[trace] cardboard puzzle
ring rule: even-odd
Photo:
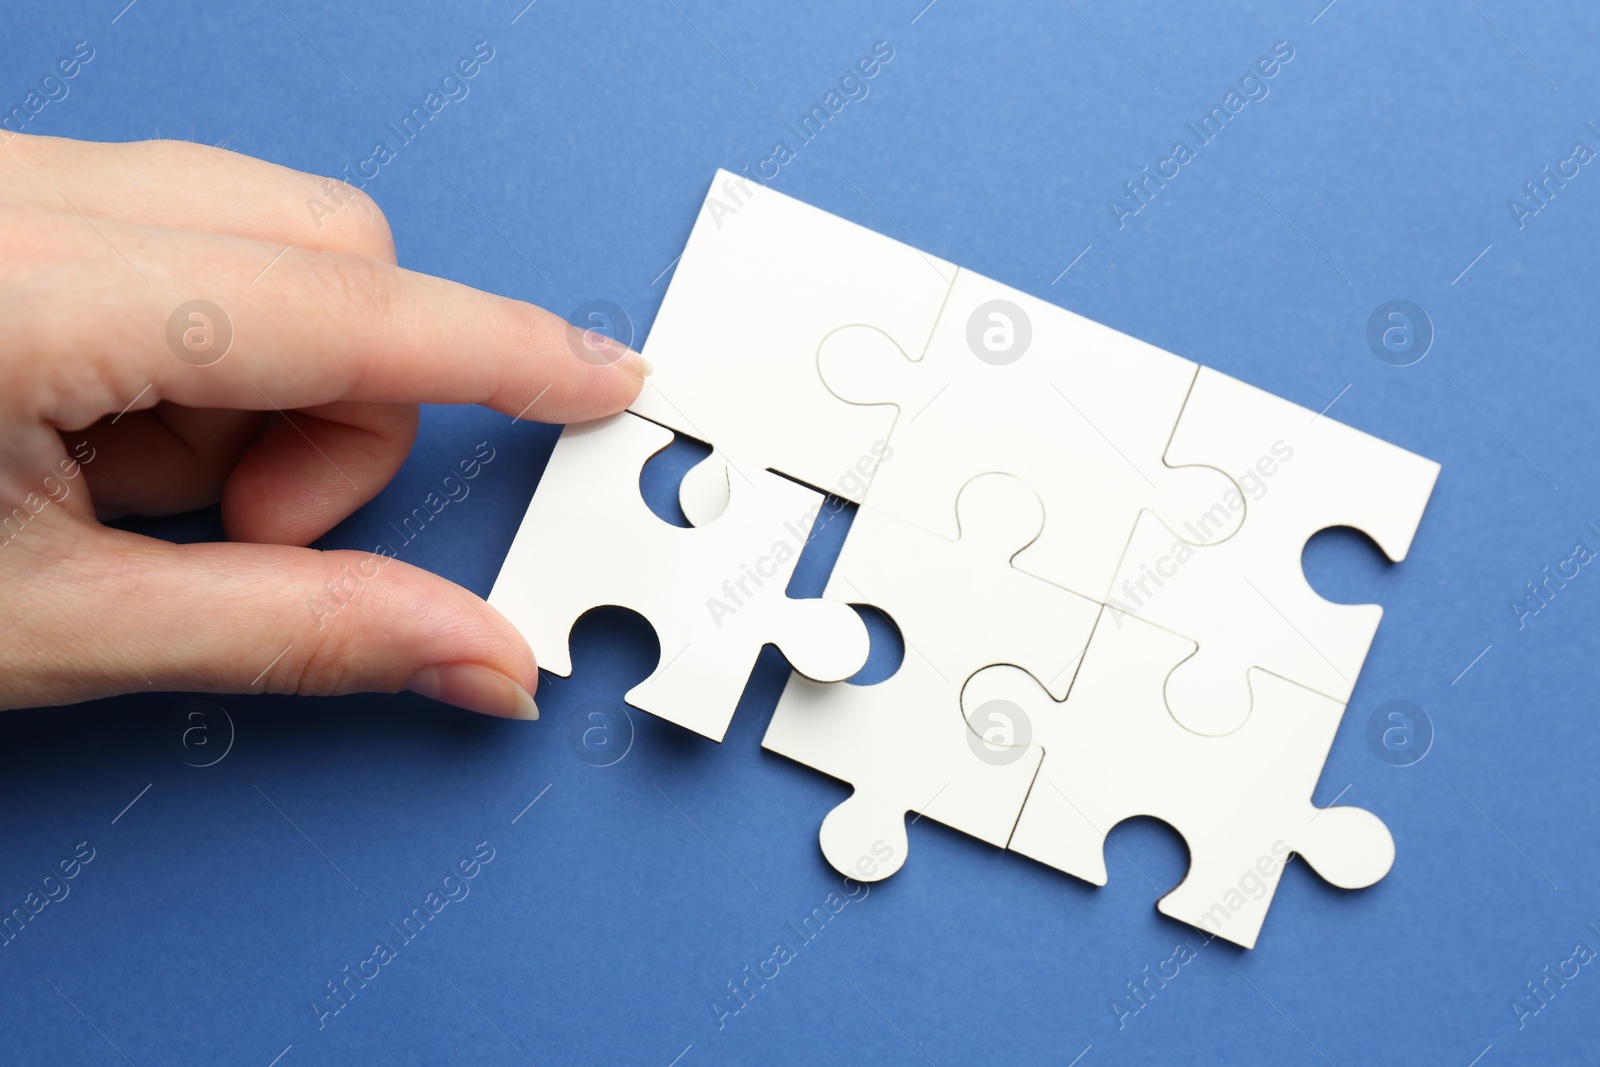
[[[656,369],[630,413],[564,430],[489,600],[525,633],[542,667],[568,675],[570,626],[591,607],[619,603],[645,615],[661,640],[657,671],[627,695],[629,703],[720,741],[762,644],[776,644],[795,668],[762,745],[850,784],[854,792],[821,821],[822,853],[839,872],[867,881],[890,876],[908,857],[907,814],[915,812],[1098,885],[1105,883],[1104,837],[1122,819],[1148,814],[1176,828],[1192,855],[1188,876],[1158,904],[1162,912],[1244,946],[1254,946],[1285,862],[1297,854],[1335,886],[1367,887],[1389,871],[1395,847],[1381,820],[1358,807],[1313,808],[1310,799],[1382,614],[1379,606],[1331,604],[1312,591],[1299,565],[1307,539],[1331,525],[1363,530],[1392,561],[1405,558],[1438,474],[1437,463],[822,211],[719,170],[645,348]],[[822,599],[790,599],[786,589],[823,491],[860,505]],[[659,521],[639,497],[639,470],[677,431],[714,447],[679,487],[688,530]],[[850,604],[872,605],[893,620],[906,646],[897,672],[872,686],[845,682],[867,659],[867,631]]]

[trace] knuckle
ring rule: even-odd
[[[367,256],[349,253],[324,252],[312,254],[310,275],[312,284],[334,313],[343,317],[352,317],[360,324],[379,327],[387,320],[398,295],[398,279],[387,266]]]
[[[113,297],[94,270],[115,254],[72,214],[27,204],[0,206],[0,319],[7,325],[0,333],[0,366],[6,377],[0,400],[7,421],[47,413],[58,429],[77,430],[104,412],[98,410],[140,373],[125,353],[140,346],[136,325],[125,317],[84,313],[85,300],[97,307]],[[127,404],[125,397],[110,410]],[[141,378],[136,391],[149,382]]]
[[[326,696],[346,694],[360,689],[359,677],[353,665],[357,658],[352,643],[333,634],[316,641],[284,676],[286,688],[280,691],[305,696]]]
[[[352,199],[352,216],[365,237],[377,248],[385,250],[392,259],[394,246],[391,226],[386,216],[375,200],[367,193],[349,185],[343,192]]]
[[[359,620],[361,606],[345,601],[352,594],[340,587],[342,576],[335,572],[306,598],[307,607],[317,621],[312,628],[297,635],[283,661],[272,673],[271,691],[309,696],[338,695],[361,690],[367,656],[363,655],[363,627]]]
[[[418,614],[424,606],[417,602],[415,590],[385,574],[385,561],[375,554],[335,551],[320,554],[319,562],[299,589],[296,611],[302,622],[295,631],[290,649],[272,671],[270,691],[310,696],[338,695],[362,691],[397,691],[411,674],[405,621]]]
[[[352,250],[392,262],[395,258],[392,229],[383,211],[372,197],[349,182],[332,178],[316,178],[305,205],[306,217],[314,230],[326,240],[329,233],[349,244]]]
[[[174,139],[154,139],[127,146],[142,156],[145,163],[161,171],[186,172],[201,168],[211,168],[218,176],[247,183],[266,182],[275,194],[268,198],[277,217],[273,223],[296,240],[317,248],[331,230],[349,250],[394,262],[393,234],[388,220],[373,198],[352,184],[339,179],[315,176],[257,161],[220,147]],[[297,197],[301,184],[308,186],[303,204]]]

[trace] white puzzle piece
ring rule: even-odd
[[[1037,765],[1038,751],[1013,746],[1019,737],[978,740],[961,717],[960,689],[972,672],[996,661],[1020,664],[1060,696],[1065,694],[1101,606],[1013,567],[1012,558],[1038,535],[1046,517],[1035,493],[1014,477],[989,473],[970,482],[958,496],[959,540],[947,540],[866,506],[858,512],[826,589],[830,598],[875,606],[893,618],[905,642],[904,660],[894,675],[875,685],[826,685],[792,676],[763,741],[763,747],[855,785],[855,792],[826,817],[819,835],[823,854],[840,873],[871,882],[898,870],[907,853],[906,814],[919,813],[1003,848],[1009,836]],[[886,844],[893,859],[862,864],[863,857],[880,857]]]
[[[1210,464],[1230,474],[1242,491],[1215,503],[1213,518],[1175,530],[1152,515],[1141,516],[1108,599],[1110,609],[1134,615],[1195,640],[1199,652],[1174,671],[1166,687],[1173,716],[1189,730],[1218,736],[1239,728],[1251,712],[1246,672],[1255,666],[1347,703],[1383,613],[1378,605],[1342,605],[1322,599],[1306,581],[1300,562],[1306,541],[1321,529],[1342,525],[1365,531],[1394,562],[1405,558],[1440,469],[1438,464],[1210,369],[1202,367],[1166,453],[1169,464]],[[1221,542],[1205,537],[1205,531],[1243,513],[1241,532]],[[1212,542],[1195,548],[1183,542]]]
[[[1184,881],[1157,904],[1162,913],[1245,947],[1254,946],[1290,852],[1301,856],[1327,881],[1344,888],[1363,888],[1383,878],[1394,861],[1393,839],[1378,817],[1356,807],[1315,808],[1310,801],[1344,710],[1342,704],[1260,670],[1249,672],[1255,707],[1246,724],[1226,737],[1203,737],[1177,725],[1166,710],[1162,680],[1195,646],[1176,634],[1108,610],[1102,615],[1067,700],[1058,704],[1028,675],[1012,667],[994,667],[973,675],[962,696],[966,714],[998,700],[1021,708],[1046,752],[1010,842],[1010,848],[1096,885],[1106,885],[1105,838],[1115,825],[1133,816],[1152,816],[1171,825],[1187,843],[1191,863]]]
[[[882,330],[860,325],[830,334],[818,353],[819,372],[831,390],[852,403],[898,407],[887,454],[866,496],[869,503],[947,537],[954,536],[956,491],[975,475],[993,469],[1017,475],[1038,491],[1051,522],[1017,565],[1086,596],[1103,600],[1141,510],[1150,509],[1181,525],[1208,512],[1233,486],[1224,473],[1204,467],[1173,469],[1162,459],[1198,365],[965,269],[958,273],[926,351],[903,353]],[[1238,527],[1238,515],[1215,534],[1224,538]]]
[[[846,404],[829,392],[816,374],[816,352],[824,337],[843,324],[870,322],[916,352],[924,345],[956,271],[952,265],[887,237],[720,169],[705,199],[643,351],[655,368],[631,410],[663,425],[714,444],[727,462],[742,470],[774,470],[854,502],[861,500],[888,436],[894,413]]]
[[[826,681],[850,677],[866,662],[869,641],[863,622],[846,603],[787,597],[786,589],[823,498],[815,492],[764,470],[730,478],[727,510],[704,528],[678,528],[655,517],[639,493],[642,465],[672,441],[672,431],[631,414],[626,413],[564,429],[488,600],[525,635],[541,667],[563,677],[572,673],[568,639],[572,625],[591,608],[613,604],[636,610],[653,625],[661,646],[657,670],[626,695],[629,704],[720,742],[763,644],[775,644],[801,674]]]

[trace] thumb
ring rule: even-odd
[[[39,602],[27,644],[54,654],[26,656],[21,685],[4,699],[12,706],[66,703],[144,689],[230,693],[265,692],[314,695],[409,691],[495,717],[538,718],[532,694],[539,680],[530,647],[507,620],[478,597],[439,576],[385,555],[352,551],[324,551],[272,545],[210,544],[178,545],[101,527],[79,542],[79,549],[40,572]]]

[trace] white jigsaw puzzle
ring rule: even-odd
[[[1394,860],[1394,843],[1384,823],[1363,808],[1315,808],[1310,800],[1344,710],[1343,704],[1258,669],[1249,673],[1256,706],[1245,725],[1226,737],[1206,737],[1182,728],[1168,714],[1162,688],[1168,671],[1193,651],[1193,643],[1156,626],[1107,611],[1102,615],[1066,702],[1058,703],[1028,675],[1014,667],[994,666],[971,676],[962,699],[969,717],[998,702],[1018,708],[1046,752],[1008,847],[1096,885],[1106,885],[1105,838],[1115,825],[1133,816],[1151,815],[1174,827],[1188,845],[1191,865],[1182,883],[1157,904],[1162,913],[1245,947],[1254,946],[1289,855],[1300,855],[1327,881],[1344,888],[1363,888],[1383,878]]]
[[[1103,885],[1105,835],[1122,819],[1147,814],[1174,826],[1190,847],[1190,870],[1159,910],[1242,945],[1253,946],[1291,852],[1339,887],[1370,886],[1390,869],[1394,842],[1377,816],[1353,807],[1314,808],[1310,800],[1382,613],[1378,606],[1328,603],[1312,590],[1300,566],[1307,539],[1331,525],[1361,529],[1395,562],[1406,556],[1440,469],[1434,462],[762,186],[718,170],[644,350],[657,369],[629,414],[566,430],[559,441],[490,598],[527,636],[543,668],[569,675],[568,632],[584,611],[612,603],[636,609],[653,624],[662,644],[657,671],[628,694],[629,703],[720,741],[762,644],[776,644],[795,666],[762,745],[848,783],[854,792],[821,822],[822,854],[842,874],[876,881],[903,865],[912,811]],[[810,486],[861,504],[822,600],[793,600],[785,593],[821,498]],[[711,443],[714,453],[684,476],[678,497],[692,530],[659,521],[638,495],[643,462],[670,442],[672,429]],[[843,682],[867,659],[867,631],[849,603],[873,605],[893,618],[906,644],[899,670],[875,686]]]
[[[988,474],[969,482],[958,498],[959,539],[945,539],[866,506],[858,512],[827,587],[828,597],[875,606],[895,621],[904,642],[904,659],[895,674],[874,685],[827,685],[792,676],[763,739],[763,747],[853,784],[855,792],[828,815],[819,833],[823,853],[835,869],[851,877],[874,882],[895,872],[907,856],[906,815],[915,812],[1004,848],[1034,775],[1038,752],[986,742],[971,733],[961,715],[960,691],[971,673],[992,662],[1024,664],[1051,691],[1065,695],[1101,605],[1017,569],[1011,559],[1038,536],[1047,519],[1034,491],[1010,475]],[[883,864],[873,859],[883,844],[892,858]]]
[[[628,703],[717,741],[722,740],[762,645],[775,644],[802,675],[837,681],[856,673],[867,660],[869,638],[862,620],[847,604],[789,597],[785,591],[823,499],[818,493],[766,471],[731,478],[727,509],[706,528],[678,528],[655,517],[639,493],[643,463],[672,442],[673,432],[630,413],[564,429],[488,600],[525,635],[541,668],[565,677],[572,671],[568,640],[573,623],[595,606],[618,605],[636,610],[652,624],[660,642],[660,660],[654,673],[627,693]]]

